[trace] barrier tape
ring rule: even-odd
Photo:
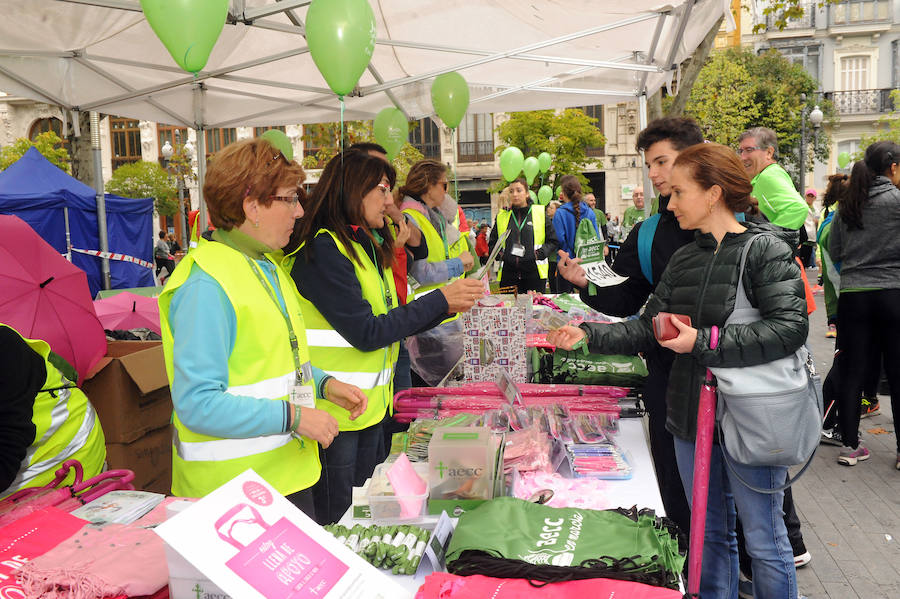
[[[71,248],[72,251],[97,257],[133,263],[144,267],[153,269],[155,267],[153,263],[131,256],[119,253],[104,252],[97,250],[87,250],[75,248]]]

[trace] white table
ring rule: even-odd
[[[640,508],[652,508],[660,517],[665,514],[650,454],[647,435],[641,419],[631,418],[619,420],[619,430],[614,439],[622,449],[627,451],[632,462],[633,474],[632,479],[617,481],[597,481],[604,486],[604,492],[615,499],[616,505],[610,507],[629,507],[636,505]],[[409,598],[413,597],[423,581],[416,580],[414,576],[395,576],[395,581],[409,591]],[[339,522],[349,528],[356,524],[370,525],[373,521],[351,518],[352,508],[349,508]],[[426,528],[432,528],[439,516],[428,516],[425,522],[416,525]]]

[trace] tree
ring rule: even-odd
[[[304,143],[320,148],[314,155],[308,155],[303,158],[303,167],[309,169],[320,168],[332,158],[338,154],[341,138],[341,128],[339,122],[304,125],[302,138]],[[372,121],[345,121],[344,126],[344,147],[347,148],[356,143],[371,142],[377,143],[374,134]],[[397,186],[403,184],[412,165],[424,158],[423,154],[411,144],[407,142],[393,159],[392,164],[397,172]],[[411,123],[409,127],[414,128],[419,123]]]
[[[568,174],[572,174],[579,178],[586,191],[590,191],[587,180],[581,173],[594,160],[587,157],[585,148],[603,147],[607,140],[596,126],[597,119],[588,116],[580,109],[566,109],[561,111],[543,110],[511,113],[509,119],[499,125],[496,130],[503,143],[494,150],[499,154],[508,147],[518,147],[525,156],[537,156],[542,152],[548,152],[552,158],[551,167],[543,180],[555,188],[559,177]],[[498,191],[505,186],[505,181],[500,181],[491,187],[491,191]]]
[[[789,20],[802,18],[805,14],[807,8],[814,8],[814,6],[807,5],[804,0],[768,0],[763,7],[761,12],[763,16],[774,16],[772,23],[777,30],[782,30],[786,28]],[[767,24],[761,20],[753,26],[753,33],[758,33],[766,30]],[[820,7],[829,4],[834,4],[842,0],[818,0],[814,5]],[[760,3],[758,0],[754,3],[758,6]]]
[[[876,124],[877,131],[871,135],[864,136],[860,141],[858,152],[851,159],[855,161],[863,159],[866,148],[874,142],[887,140],[900,144],[900,89],[891,90],[890,97],[892,102],[893,108],[891,113],[881,116],[878,120]]]
[[[798,154],[801,126],[801,112],[818,104],[823,112],[827,123],[835,122],[835,111],[832,102],[816,98],[818,83],[801,65],[792,64],[774,49],[757,56],[751,49],[730,48],[713,54],[701,71],[687,103],[685,113],[697,120],[707,140],[734,146],[740,132],[755,126],[764,126],[773,129],[778,137],[778,162],[797,178],[799,160]],[[818,131],[818,140],[808,145],[816,159],[823,161],[827,159],[830,151],[830,136],[823,130]],[[811,161],[808,155],[806,161],[807,172],[811,167]],[[807,124],[807,134],[811,139],[812,127]],[[805,104],[801,99],[802,92],[808,95]]]
[[[26,138],[19,138],[11,144],[0,149],[0,171],[4,170],[24,155],[31,147],[35,147],[45,158],[58,167],[68,173],[69,169],[69,152],[61,145],[63,140],[53,131],[46,131],[36,136],[34,140]]]
[[[178,207],[176,196],[177,192],[174,180],[158,163],[146,161],[140,161],[119,166],[113,173],[106,185],[106,191],[127,198],[154,198],[156,211],[161,215],[170,216],[176,214]]]

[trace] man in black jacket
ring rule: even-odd
[[[670,193],[669,177],[672,166],[680,151],[692,145],[703,142],[703,135],[698,125],[691,118],[665,118],[652,121],[638,136],[637,149],[643,151],[650,178],[659,195],[659,219],[652,241],[650,260],[653,280],[649,281],[643,274],[638,249],[639,230],[649,221],[637,222],[621,246],[612,266],[614,272],[629,278],[618,286],[599,288],[594,295],[590,295],[584,271],[578,264],[561,253],[557,268],[562,276],[581,289],[581,300],[593,308],[608,315],[624,317],[637,313],[651,294],[675,251],[694,239],[693,231],[683,231],[667,206]],[[666,388],[674,354],[670,351],[660,347],[645,355],[649,372],[644,389],[644,400],[649,416],[650,446],[663,503],[667,516],[674,520],[685,533],[690,530],[690,511],[675,460],[672,436],[666,429]]]

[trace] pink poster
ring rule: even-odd
[[[217,523],[217,531],[220,537],[237,548],[240,552],[225,563],[229,568],[268,599],[303,599],[321,597],[331,590],[349,568],[342,562],[286,518],[282,517],[272,526],[267,525],[255,508],[241,503],[228,511]],[[245,529],[248,524],[262,531],[253,540],[244,544],[234,538],[231,534],[239,524]],[[225,529],[221,528],[226,524],[231,524]],[[249,509],[250,518],[245,517]]]

